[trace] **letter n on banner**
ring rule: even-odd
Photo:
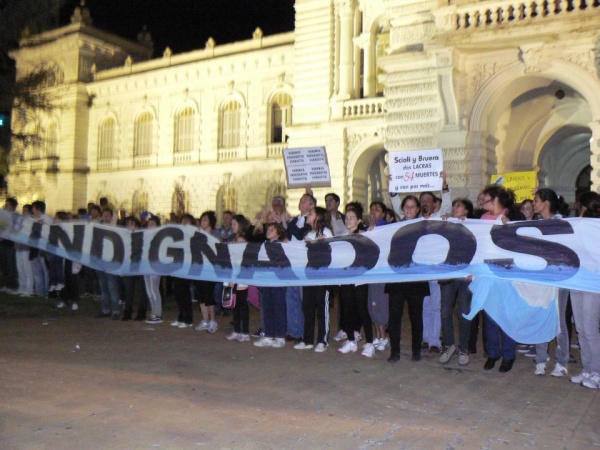
[[[205,233],[196,232],[190,242],[192,258],[192,264],[188,275],[198,276],[202,273],[204,266],[204,257],[206,257],[214,269],[217,276],[221,277],[230,278],[233,272],[229,249],[227,244],[215,243],[216,254],[208,243],[208,237]]]

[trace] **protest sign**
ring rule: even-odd
[[[537,173],[534,171],[525,171],[523,172],[515,172],[493,175],[491,177],[491,184],[501,185],[506,188],[512,190],[515,194],[517,203],[519,203],[527,199],[533,199],[533,192],[537,186]]]
[[[287,184],[289,188],[302,188],[309,184],[314,187],[331,187],[331,180],[326,151],[325,147],[311,147],[309,148],[303,148],[283,149],[283,155],[287,178]]]
[[[443,169],[443,154],[441,149],[436,149],[432,150],[426,150],[394,152],[389,152],[389,165],[390,173],[389,192],[412,192],[435,191],[442,190],[442,182],[441,173]]]

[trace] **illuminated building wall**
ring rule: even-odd
[[[147,209],[162,214],[185,209],[196,215],[207,209],[234,209],[251,216],[275,194],[285,193],[294,212],[302,189],[286,190],[281,150],[286,147],[326,146],[332,173],[332,187],[315,190],[320,201],[328,190],[338,192],[343,202],[387,199],[387,151],[444,148],[446,171],[455,196],[474,196],[494,173],[538,169],[540,183],[552,187],[572,201],[576,189],[600,185],[600,86],[599,77],[600,7],[597,2],[458,1],[454,2],[391,0],[296,0],[296,31],[267,37],[258,29],[248,41],[219,45],[209,40],[203,49],[176,55],[166,49],[162,57],[150,60],[148,47],[104,33],[78,17],[71,25],[25,40],[15,56],[22,74],[37,61],[54,61],[63,72],[49,89],[59,94],[63,108],[47,119],[44,133],[54,136],[44,148],[18,150],[10,170],[9,190],[22,199],[45,198],[50,211],[76,208],[106,195],[115,206],[136,212]]]

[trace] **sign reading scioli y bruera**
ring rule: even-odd
[[[426,150],[394,152],[389,152],[389,164],[390,174],[389,191],[400,193],[431,191],[435,191],[442,190],[442,179],[440,174],[443,169],[443,158],[442,149],[436,149],[432,150]]]

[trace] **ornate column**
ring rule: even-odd
[[[343,100],[350,99],[353,88],[352,84],[353,78],[353,56],[354,18],[355,0],[338,0],[336,7],[340,20],[340,43],[339,47],[340,51],[339,66],[339,88],[338,99]]]
[[[592,183],[591,190],[596,192],[600,192],[600,121],[595,121],[588,124],[592,133],[592,136],[590,140],[590,149],[591,153],[590,158],[590,164],[592,168],[591,174],[590,178]]]

